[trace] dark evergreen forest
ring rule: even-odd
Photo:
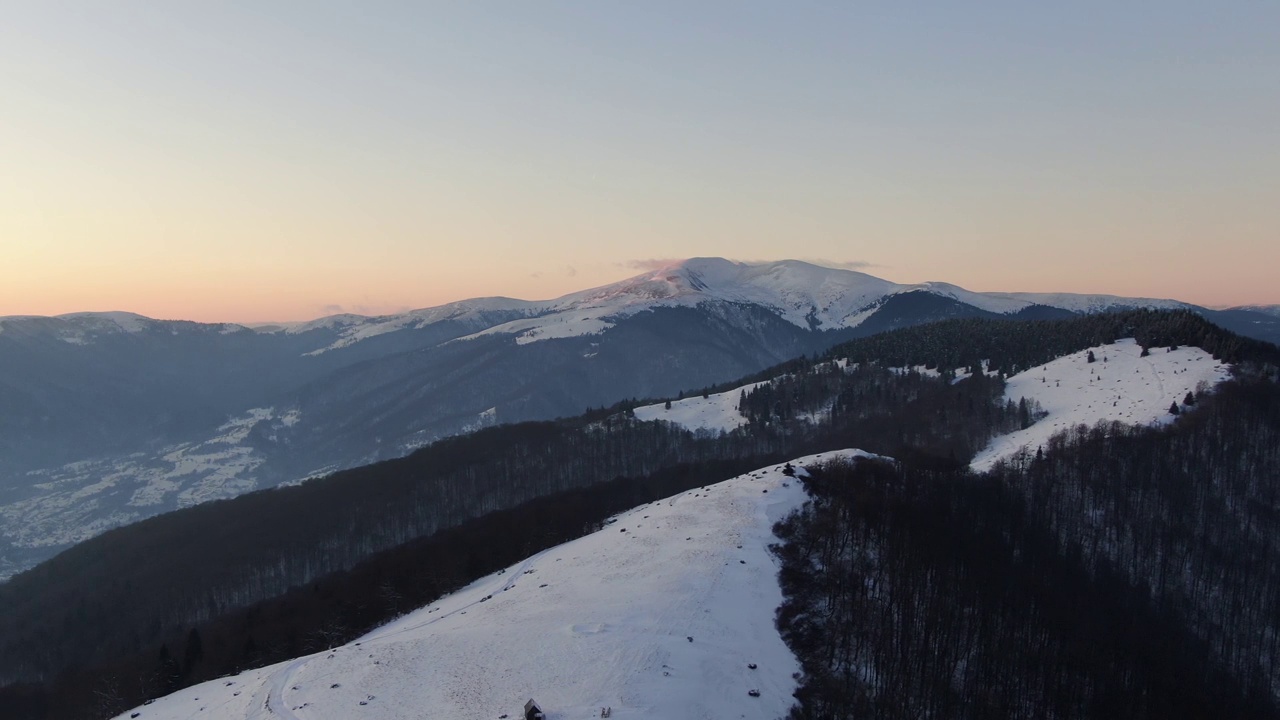
[[[1136,337],[1145,345],[1196,344],[1234,362],[1251,378],[1274,374],[1280,350],[1221,331],[1193,314],[1141,312],[1035,322],[957,320],[873,336],[838,347],[824,359],[800,359],[748,380],[779,379],[739,398],[749,425],[718,437],[632,417],[635,401],[562,421],[503,426],[436,443],[407,457],[303,483],[183,510],[106,533],[0,585],[0,689],[0,718],[99,718],[189,684],[341,643],[530,553],[591,531],[613,512],[801,454],[855,446],[897,458],[912,472],[953,479],[993,435],[1035,422],[1035,405],[1003,401],[1003,374],[1119,337]],[[983,359],[994,372],[955,383],[946,370],[937,378],[891,369],[919,365],[935,368],[976,367]],[[1069,464],[1079,451],[1065,439],[1043,454]],[[1040,529],[1046,538],[1074,537],[1075,527],[1065,523]],[[1029,472],[1027,462],[998,468],[999,483],[1014,483],[1008,473]],[[1215,404],[1204,403],[1179,423],[1189,427]],[[1201,628],[1225,621],[1202,608]],[[1235,644],[1213,650],[1223,657],[1242,654]],[[1233,552],[1235,538],[1226,538],[1218,551]]]

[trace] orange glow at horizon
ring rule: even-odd
[[[701,256],[869,263],[866,272],[899,283],[942,280],[976,291],[1068,292],[1176,299],[1207,306],[1280,303],[1280,146],[1274,135],[1280,111],[1280,5],[1262,3],[1224,13],[1216,5],[1108,6],[1106,23],[1071,4],[1019,4],[984,17],[959,4],[934,8],[927,23],[905,6],[874,13],[836,3],[782,13],[749,3],[730,16],[709,5],[689,4],[677,24],[641,5],[583,4],[553,14],[522,6],[406,6],[370,12],[318,2],[303,14],[282,6],[151,4],[143,9],[30,3],[13,7],[0,25],[0,169],[0,316],[110,310],[212,322],[299,321],[339,312],[382,314],[492,294],[542,300],[630,277],[641,259]]]
[[[366,271],[362,276],[327,270],[306,277],[305,270],[280,276],[262,269],[250,272],[216,269],[208,275],[182,271],[164,279],[138,278],[122,283],[120,278],[66,271],[52,277],[9,278],[0,287],[0,315],[52,315],[88,311],[128,311],[155,318],[211,322],[258,323],[303,321],[334,314],[385,315],[478,297],[498,295],[530,300],[548,299],[636,275],[643,272],[625,259],[573,268],[563,266],[539,272],[483,273],[483,267],[457,273],[441,267],[422,272]],[[1025,272],[1012,282],[999,267],[967,269],[968,278],[957,277],[961,267],[938,267],[935,273],[905,277],[893,267],[869,267],[861,271],[896,282],[907,283],[940,280],[981,292],[1062,292],[1176,299],[1208,307],[1277,303],[1275,295],[1244,293],[1240,287],[1249,281],[1266,288],[1271,280],[1268,268],[1258,267],[1222,282],[1179,276],[1173,262],[1148,263],[1140,274],[1120,267],[1112,271],[1083,268],[1084,274],[1067,282],[1058,279],[1065,259],[1047,258],[1043,272]],[[67,290],[52,293],[53,281]]]

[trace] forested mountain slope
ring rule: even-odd
[[[804,483],[816,500],[780,526],[783,587],[787,597],[779,616],[780,628],[806,669],[793,718],[848,717],[1276,718],[1280,713],[1280,390],[1273,379],[1231,380],[1165,428],[1139,427],[1115,423],[1060,433],[1039,454],[1018,456],[986,475],[890,464],[817,468]]]

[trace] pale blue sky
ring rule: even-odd
[[[873,263],[868,271],[895,281],[945,280],[979,290],[1052,290],[1166,296],[1204,303],[1280,302],[1280,2],[1207,3],[546,3],[18,3],[5,9],[0,39],[0,314],[112,309],[213,320],[300,319],[334,307],[377,312],[492,294],[542,298],[633,274],[632,260],[712,255],[749,259],[803,258]]]

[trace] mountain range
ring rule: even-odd
[[[897,284],[862,273],[794,261],[754,264],[699,257],[609,285],[546,301],[482,298],[389,316],[338,315],[310,322],[256,327],[152,319],[128,313],[80,313],[55,317],[0,317],[0,578],[13,574],[80,540],[151,515],[406,454],[435,440],[500,423],[565,416],[632,398],[663,397],[708,387],[856,337],[945,318],[968,317],[1052,318],[1137,307],[1193,310],[1222,327],[1269,342],[1280,342],[1280,315],[1263,307],[1211,310],[1172,300],[1072,294],[978,293],[945,283]]]
[[[147,518],[93,537],[0,584],[0,717],[35,720],[123,717],[399,717],[424,711],[478,718],[511,714],[533,696],[556,718],[586,717],[611,704],[622,717],[719,713],[771,719],[793,700],[809,715],[849,702],[894,707],[921,697],[939,718],[977,702],[990,708],[974,717],[1004,717],[1016,706],[1044,716],[1070,716],[1082,697],[1112,697],[1089,717],[1276,717],[1274,595],[1276,443],[1280,347],[1225,331],[1190,311],[1138,309],[1041,321],[962,317],[857,338],[713,387],[544,422],[504,424],[444,439],[402,457]],[[856,444],[884,459],[840,469],[803,460]],[[872,657],[877,672],[857,676],[869,694],[824,680],[858,657]],[[1018,678],[1016,698],[988,693],[998,678]],[[902,608],[906,623],[885,633],[882,608]],[[955,671],[976,648],[982,659],[955,689]],[[1146,712],[1126,712],[1126,698],[1159,700]],[[796,509],[781,523],[770,507]],[[827,645],[856,641],[852,655]],[[842,523],[864,517],[866,533]]]

